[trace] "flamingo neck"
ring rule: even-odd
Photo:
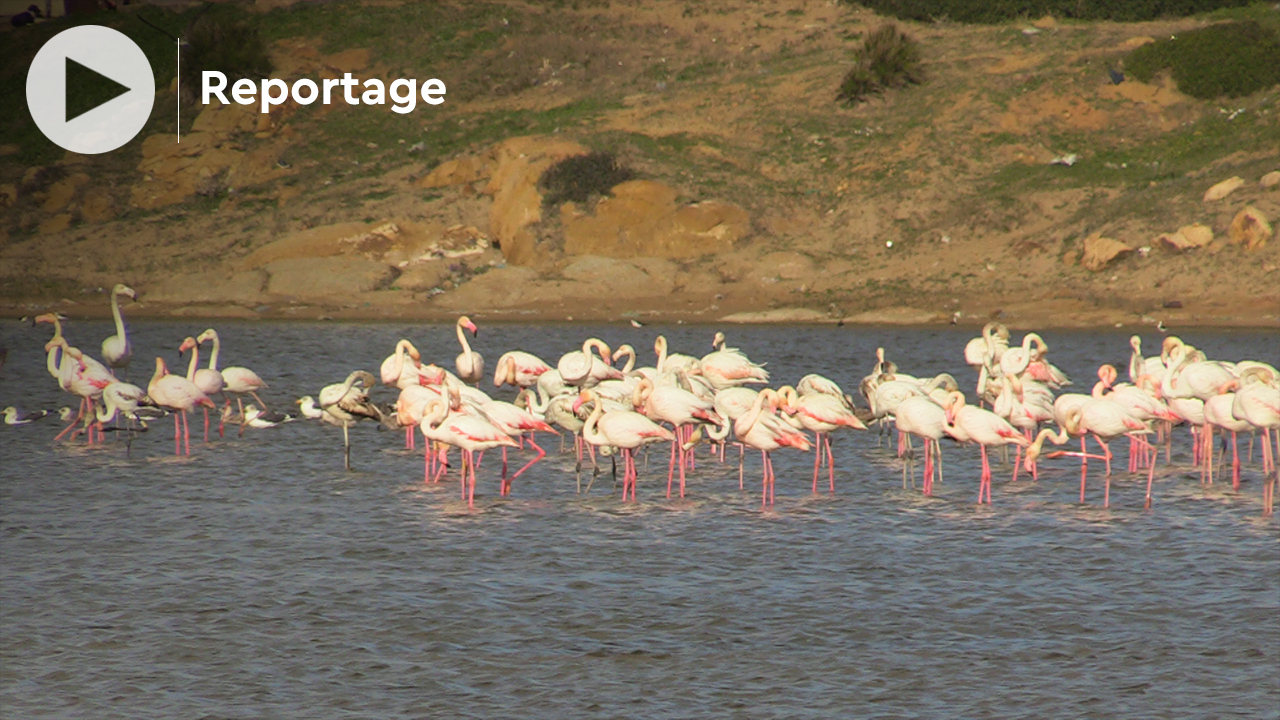
[[[126,340],[126,331],[120,306],[118,293],[112,293],[112,311],[116,329],[116,333],[122,340]]]
[[[220,349],[220,338],[215,334],[211,336],[212,346],[209,362],[208,369],[216,371]]]
[[[600,419],[603,416],[604,410],[602,402],[597,394],[593,393],[590,396],[595,404],[591,413],[588,417],[582,430],[583,438],[594,445],[604,445],[609,443],[603,434],[599,432],[597,426]]]
[[[463,327],[460,323],[455,325],[456,333],[458,339],[461,345],[464,354],[470,358],[472,351],[470,346],[465,336]]]
[[[190,359],[186,376],[189,381],[194,381],[194,379],[198,365],[198,350],[199,346],[198,343],[192,345],[192,355]]]

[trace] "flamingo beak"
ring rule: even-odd
[[[478,329],[476,325],[472,322],[468,322],[465,326],[473,335],[473,337],[478,337]]]

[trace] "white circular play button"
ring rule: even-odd
[[[149,119],[154,101],[155,89],[153,72],[146,55],[129,37],[113,29],[95,25],[85,25],[63,31],[46,42],[34,58],[27,76],[26,95],[30,112],[38,127],[51,141],[64,148],[80,154],[98,154],[116,149],[135,137]]]

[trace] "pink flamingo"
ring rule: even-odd
[[[61,350],[61,358],[57,363],[60,388],[79,396],[81,400],[79,412],[67,427],[55,439],[59,439],[82,419],[93,413],[93,402],[102,396],[103,389],[117,380],[111,372],[99,362],[85,355],[77,348],[70,346],[63,337],[56,337],[44,346],[46,351]],[[93,425],[89,424],[87,434],[88,443],[93,443]],[[78,429],[70,435],[71,440],[79,433]]]
[[[737,349],[723,347],[703,357],[695,368],[690,371],[690,375],[700,375],[708,381],[715,390],[747,384],[761,384],[769,382],[769,374],[762,366],[751,361]]]
[[[619,410],[605,412],[604,404],[596,391],[588,389],[581,392],[571,408],[576,413],[587,401],[595,404],[584,425],[582,433],[586,443],[597,446],[611,446],[621,449],[624,456],[624,476],[623,501],[627,500],[628,489],[632,501],[636,501],[636,489],[638,474],[635,467],[634,452],[637,448],[651,443],[675,440],[675,434],[642,415],[633,411]]]
[[[763,468],[762,493],[762,509],[772,506],[774,502],[775,476],[770,453],[782,447],[793,447],[806,453],[812,447],[805,434],[789,426],[775,415],[780,397],[775,390],[767,388],[758,392],[750,410],[733,422],[733,432],[739,442],[761,451]],[[718,440],[724,436],[712,432],[711,437]]]
[[[634,407],[649,419],[671,424],[674,429],[668,476],[667,497],[671,497],[675,465],[678,460],[680,467],[680,497],[685,497],[686,471],[686,457],[684,445],[689,440],[688,435],[694,425],[701,422],[716,422],[714,403],[702,399],[683,388],[665,385],[657,386],[647,377],[637,383],[633,391],[631,400]]]
[[[494,383],[495,387],[500,387],[504,384],[510,384],[520,388],[528,388],[534,386],[541,375],[552,369],[546,362],[534,355],[521,351],[511,351],[502,355],[495,366]]]
[[[1206,456],[1205,462],[1211,478],[1213,472],[1212,449],[1214,428],[1220,428],[1225,432],[1230,432],[1232,441],[1232,472],[1233,490],[1238,491],[1240,483],[1240,464],[1237,440],[1237,433],[1253,431],[1254,426],[1246,420],[1236,418],[1232,412],[1236,394],[1229,391],[1238,385],[1238,381],[1234,380],[1223,386],[1223,393],[1210,398],[1204,402],[1204,412],[1206,423],[1204,429]]]
[[[946,421],[948,426],[954,426],[980,446],[983,466],[980,482],[979,503],[985,502],[991,504],[991,474],[987,448],[991,446],[997,446],[1013,444],[1024,448],[1031,444],[1029,440],[1014,428],[1009,422],[992,412],[966,404],[963,394],[958,391],[953,391],[948,395],[952,400],[951,406],[946,409]]]
[[[940,440],[945,433],[946,423],[946,410],[929,396],[913,396],[899,403],[895,417],[895,425],[899,431],[922,439],[925,449],[925,463],[922,475],[922,491],[925,496],[932,496],[934,467],[936,462],[938,480],[942,479]],[[904,462],[904,489],[906,484],[907,464]]]
[[[1267,373],[1250,369],[1243,372],[1236,386],[1232,410],[1233,416],[1263,429],[1264,440],[1263,453],[1263,471],[1266,478],[1263,491],[1264,516],[1273,514],[1274,489],[1276,482],[1276,453],[1280,451],[1280,388],[1266,381]],[[1273,438],[1277,447],[1272,447]]]
[[[1104,460],[1106,464],[1106,482],[1104,494],[1104,507],[1109,507],[1109,493],[1111,474],[1110,460],[1112,456],[1106,441],[1122,435],[1145,434],[1151,432],[1147,425],[1131,415],[1119,404],[1111,400],[1092,398],[1068,410],[1057,434],[1048,429],[1042,430],[1036,440],[1028,450],[1026,463],[1028,470],[1032,467],[1040,453],[1044,439],[1050,439],[1056,444],[1064,444],[1071,437],[1079,437],[1081,441],[1081,452],[1054,453],[1082,457],[1080,502],[1084,503],[1087,474],[1087,460],[1091,458]],[[1085,435],[1092,435],[1105,454],[1100,456],[1087,453]],[[1154,466],[1153,462],[1149,470],[1145,506],[1150,507]]]
[[[474,508],[474,494],[476,483],[476,464],[475,453],[499,446],[508,447],[518,446],[515,440],[496,426],[477,416],[464,414],[455,411],[442,399],[429,401],[419,428],[426,438],[460,448],[463,456],[461,471],[462,493],[470,508]]]
[[[842,393],[838,395],[815,392],[801,395],[795,388],[785,386],[777,392],[783,401],[781,408],[786,414],[795,418],[802,428],[815,433],[815,454],[812,492],[816,493],[819,472],[824,453],[828,468],[830,493],[834,493],[834,462],[829,434],[842,427],[865,430],[866,426],[847,406]]]
[[[186,337],[180,347],[180,354],[192,349],[192,354],[188,367],[186,378],[194,384],[207,396],[215,395],[222,391],[224,383],[223,375],[218,371],[208,368],[198,368],[199,343],[192,337]],[[204,442],[208,442],[209,421],[208,408],[204,408]],[[240,432],[242,437],[244,426],[242,422]]]
[[[186,413],[197,405],[209,408],[216,408],[215,404],[193,383],[185,378],[170,374],[162,358],[157,357],[155,372],[147,388],[147,394],[157,405],[175,412],[175,455],[180,454],[179,441],[180,425],[182,429],[182,436],[185,441],[185,454],[190,456],[189,437],[189,426],[186,420]]]
[[[242,398],[242,394],[250,394],[256,399],[263,409],[267,410],[267,405],[257,394],[257,390],[269,387],[255,372],[247,368],[235,366],[225,368],[220,371],[223,378],[223,394],[230,393],[236,395],[240,416],[244,418]],[[197,338],[197,344],[203,344],[207,339],[213,342],[208,366],[209,370],[218,370],[218,359],[220,351],[220,340],[216,331],[210,328],[200,334]],[[223,427],[220,422],[219,435],[223,435]]]
[[[612,366],[612,356],[609,346],[597,338],[590,338],[583,342],[581,351],[573,351],[562,356],[558,362],[557,369],[561,379],[565,384],[580,387],[589,387],[607,379],[623,379],[623,374]],[[594,354],[593,350],[600,352],[598,357]]]
[[[484,358],[478,353],[473,351],[465,336],[464,329],[469,330],[474,337],[478,337],[478,328],[467,316],[463,316],[458,319],[455,327],[458,340],[462,348],[462,353],[458,355],[455,361],[455,366],[459,377],[463,382],[474,385],[479,383],[484,375]]]
[[[420,385],[419,376],[417,369],[420,365],[421,354],[412,343],[406,339],[402,339],[397,342],[394,352],[384,360],[380,368],[380,379],[385,385],[397,387],[402,390],[407,387]],[[406,369],[406,356],[412,360],[412,365]]]

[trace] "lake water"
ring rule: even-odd
[[[1047,460],[1038,482],[1009,483],[1009,467],[996,464],[992,506],[977,506],[978,451],[944,443],[946,478],[932,499],[902,488],[900,465],[869,433],[837,435],[837,493],[810,494],[811,456],[777,452],[777,506],[760,512],[758,455],[747,456],[747,491],[738,491],[736,462],[721,466],[702,454],[685,501],[664,499],[665,455],[656,451],[641,472],[638,504],[624,504],[606,473],[586,496],[577,494],[572,458],[554,452],[518,480],[511,498],[497,496],[497,462],[485,458],[474,512],[460,500],[456,479],[425,486],[420,455],[403,450],[403,433],[353,429],[353,472],[343,472],[340,430],[304,421],[202,443],[196,418],[190,458],[172,457],[172,422],[164,418],[127,447],[116,433],[100,448],[51,443],[59,423],[0,428],[0,717],[13,718],[738,717],[1280,717],[1280,522],[1261,517],[1261,472],[1256,450],[1238,494],[1228,482],[1202,488],[1180,429],[1171,466],[1158,467],[1153,509],[1142,509],[1145,479],[1116,470],[1111,509],[1101,508],[1101,475],[1091,477],[1088,505],[1078,504],[1078,464]],[[483,326],[476,344],[491,365],[506,349],[523,348],[553,361],[591,335],[634,344],[650,364],[653,337],[665,332],[674,351],[703,355],[716,328],[785,383],[811,371],[825,373],[853,393],[881,345],[906,373],[953,372],[971,394],[975,374],[963,364],[962,345],[975,331],[821,327]],[[282,408],[361,367],[374,372],[400,336],[414,340],[426,358],[451,367],[458,350],[451,325],[219,323],[223,363],[251,366],[271,384],[264,399]],[[43,369],[48,330],[5,322],[0,404],[37,408],[73,404]],[[1053,360],[1087,392],[1101,361],[1127,367],[1127,332],[1045,332]],[[144,387],[157,354],[176,365],[180,340],[207,327],[194,322],[133,322],[133,380]],[[1188,332],[1182,336],[1217,359],[1280,358],[1276,334]],[[70,342],[95,354],[109,324],[73,322],[65,330]]]

